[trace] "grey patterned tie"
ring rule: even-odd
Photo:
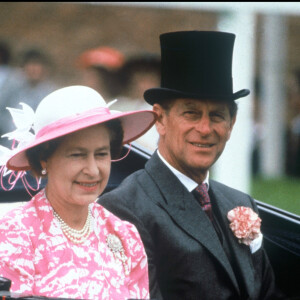
[[[197,186],[195,190],[195,194],[202,208],[206,213],[212,222],[213,218],[212,213],[212,209],[209,195],[208,194],[208,188],[206,183],[202,183],[202,184]]]

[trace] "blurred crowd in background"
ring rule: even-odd
[[[74,62],[75,69],[79,75],[76,84],[88,86],[98,91],[103,97],[107,103],[115,99],[119,100],[109,108],[113,110],[127,111],[134,110],[153,109],[144,101],[143,94],[146,89],[160,86],[160,58],[157,54],[149,53],[140,53],[133,55],[126,55],[119,50],[105,45],[94,48],[86,49]],[[56,64],[45,49],[41,49],[34,47],[27,49],[16,55],[12,56],[13,52],[8,42],[3,39],[0,43],[0,134],[2,135],[16,129],[10,125],[11,116],[6,107],[21,108],[20,102],[28,104],[35,110],[39,102],[47,95],[61,86],[53,80],[55,76]],[[286,122],[286,175],[300,177],[300,70],[296,69],[291,75],[292,80],[288,87],[288,94]],[[252,165],[252,175],[260,175],[260,142],[263,138],[263,131],[259,107],[260,103],[260,83],[258,78],[255,83],[254,100],[254,109]],[[153,152],[157,146],[158,136],[155,126],[136,142]],[[7,147],[12,147],[12,141],[2,139],[1,144]]]
[[[88,49],[81,54],[74,63],[75,68],[79,75],[77,80],[74,84],[89,86],[99,92],[107,103],[115,99],[119,100],[110,107],[113,110],[129,111],[134,110],[152,109],[152,107],[144,101],[143,94],[146,89],[160,86],[160,57],[150,53],[145,53],[133,55],[127,57],[117,49],[105,46],[101,46],[96,48]],[[34,47],[26,49],[15,57],[11,57],[13,52],[9,44],[5,41],[0,41],[0,134],[2,135],[16,129],[11,124],[11,116],[6,107],[22,109],[20,103],[27,103],[34,111],[42,99],[51,92],[61,87],[58,83],[53,81],[55,70],[55,62],[49,55],[45,49],[39,49]],[[158,135],[154,126],[153,128],[137,141],[143,146],[153,152],[156,146]],[[10,148],[13,142],[6,139],[2,139],[1,144]]]
[[[300,69],[295,69],[290,75],[286,86],[287,92],[287,96],[285,118],[285,128],[284,132],[285,148],[284,152],[286,153],[285,160],[285,175],[300,178]],[[256,78],[254,84],[254,89],[253,98],[254,102],[253,109],[253,138],[252,151],[251,166],[253,175],[260,175],[261,171],[261,152],[262,140],[264,139],[263,116],[261,110],[261,82],[259,78]],[[274,123],[278,120],[274,119]]]
[[[285,148],[284,152],[286,153],[285,160],[285,174],[288,176],[300,177],[300,69],[295,69],[290,75],[286,87],[287,91],[287,95],[285,119],[285,132],[284,130]],[[261,146],[264,136],[263,119],[262,121],[263,116],[260,109],[261,105],[261,82],[259,78],[255,79],[254,87],[253,124],[253,137],[251,166],[253,175],[260,175],[261,171]],[[274,122],[278,121],[275,118]]]

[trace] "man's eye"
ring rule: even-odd
[[[220,121],[225,119],[224,115],[220,113],[221,114],[218,113],[213,114],[211,116],[212,120]]]
[[[197,111],[193,111],[191,110],[189,111],[185,111],[183,115],[187,120],[197,120],[200,115]]]
[[[195,111],[185,111],[184,113],[184,117],[185,116],[190,118],[191,117],[195,118],[194,117],[198,116],[198,113]]]
[[[185,111],[185,114],[196,114],[196,112],[194,111]]]
[[[82,153],[71,153],[70,156],[73,157],[80,157],[85,155]]]

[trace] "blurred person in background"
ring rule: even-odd
[[[21,74],[20,80],[16,81],[10,92],[5,95],[5,99],[2,104],[3,127],[2,132],[8,132],[13,130],[13,125],[10,121],[10,113],[4,108],[9,107],[20,107],[19,104],[24,103],[28,104],[34,111],[36,108],[40,101],[47,95],[58,87],[56,83],[53,82],[52,77],[52,73],[53,63],[48,55],[43,51],[36,48],[31,48],[21,53],[19,62]],[[7,145],[11,142],[3,141],[3,144]]]
[[[11,86],[13,81],[14,81],[17,70],[14,66],[13,68],[12,60],[12,56],[11,49],[8,43],[4,41],[0,41],[0,85],[1,95],[7,86]]]
[[[259,78],[255,78],[254,86],[255,86],[254,90],[253,109],[253,116],[252,139],[252,143],[251,148],[252,146],[251,161],[251,171],[253,176],[258,176],[261,172],[261,146],[264,135],[263,124],[261,116],[261,82]]]
[[[154,86],[158,86],[160,83],[160,58],[158,55],[147,53],[141,53],[143,54],[132,55],[127,58],[123,66],[120,70],[120,79],[122,83],[122,91],[118,97],[118,102],[115,103],[115,108],[123,111],[134,110],[152,109],[151,105],[145,102],[143,98],[144,91]],[[157,147],[158,138],[159,136],[154,125],[148,132],[135,141],[139,144],[144,147],[152,153]]]
[[[123,110],[138,109],[152,109],[150,105],[144,101],[143,97],[144,91],[148,89],[153,86],[156,86],[160,84],[160,57],[154,54],[142,53],[144,54],[133,55],[128,57],[119,72],[120,74],[120,79],[122,83],[122,92],[118,98],[119,100],[116,104],[116,106]]]
[[[54,64],[49,55],[43,51],[36,48],[31,49],[27,50],[21,54],[21,67],[23,72],[24,78],[23,86],[20,87],[18,99],[14,99],[15,103],[23,102],[31,106],[35,110],[40,101],[47,95],[51,92],[58,88],[57,84],[52,80],[52,72],[54,68]]]
[[[300,69],[298,69],[293,72],[292,76],[292,80],[290,88],[290,95],[289,99],[290,101],[289,106],[290,112],[290,116],[288,124],[287,137],[287,144],[286,142],[287,150],[287,173],[292,176],[300,177]]]
[[[118,72],[124,63],[124,55],[118,50],[114,48],[110,47],[102,46],[104,47],[93,48],[85,51],[81,54],[76,62],[77,66],[81,71],[82,78],[81,81],[82,84],[90,87],[100,92],[107,99],[111,100],[115,98],[120,92],[120,83],[119,76]]]
[[[12,53],[10,45],[5,41],[0,41],[0,136],[6,132],[7,132],[7,128],[6,124],[9,123],[10,117],[9,113],[6,110],[6,105],[10,103],[10,100],[15,98],[17,96],[16,92],[20,87],[23,81],[22,75],[19,69],[14,66],[12,57]]]

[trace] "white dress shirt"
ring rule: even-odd
[[[192,192],[199,184],[192,179],[187,176],[176,169],[168,163],[160,153],[158,149],[157,151],[158,155],[163,162],[171,171],[180,181],[187,189],[190,192]],[[209,188],[209,170],[205,179],[203,182],[206,183],[208,188]]]

